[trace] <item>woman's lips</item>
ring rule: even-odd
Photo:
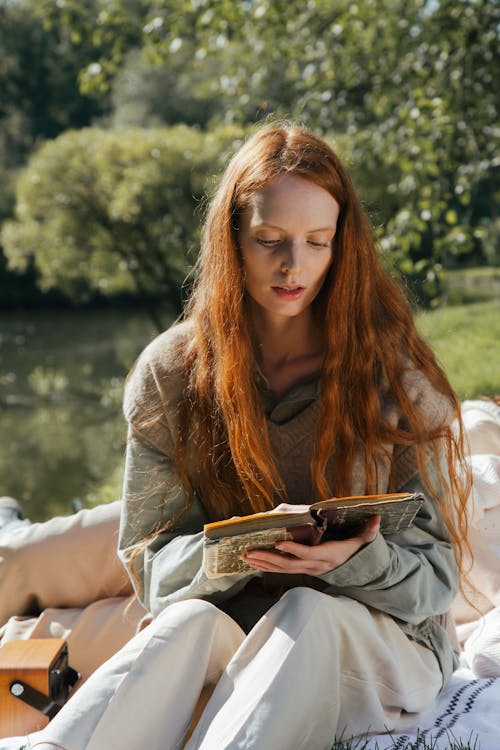
[[[300,286],[294,287],[289,287],[273,286],[272,289],[279,297],[283,299],[296,300],[305,292],[305,288]]]

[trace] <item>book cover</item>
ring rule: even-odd
[[[401,531],[409,527],[424,501],[422,493],[394,493],[378,495],[335,498],[311,504],[307,511],[293,512],[267,512],[206,524],[204,530],[203,566],[207,577],[212,578],[234,573],[250,572],[252,568],[240,558],[246,551],[257,548],[274,549],[276,543],[283,541],[294,541],[310,545],[332,540],[349,538],[359,532],[370,517],[380,514],[380,532],[385,535]]]

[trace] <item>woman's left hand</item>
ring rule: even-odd
[[[290,541],[276,543],[276,551],[260,549],[251,550],[243,556],[243,560],[256,569],[267,572],[298,574],[319,575],[326,573],[340,566],[364,546],[374,540],[378,533],[380,522],[380,516],[374,516],[366,524],[359,534],[350,538],[339,541],[327,541],[314,546],[310,546]]]

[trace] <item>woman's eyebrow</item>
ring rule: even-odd
[[[264,228],[275,229],[281,231],[287,231],[282,227],[266,222],[260,222],[255,224],[251,224],[252,229],[260,229]],[[307,230],[306,234],[311,234],[319,232],[332,231],[336,231],[336,225],[331,225],[309,230]]]
[[[256,223],[251,223],[251,227],[255,229],[265,228],[276,229],[282,231],[283,231],[283,228],[277,225],[272,224],[267,222],[260,222]]]
[[[334,231],[335,231],[336,227],[336,225],[331,225],[333,226],[327,226],[316,229],[310,230],[306,233],[309,234],[317,232]]]

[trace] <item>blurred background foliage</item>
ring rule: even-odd
[[[54,511],[61,499],[83,494],[88,502],[117,493],[117,466],[123,447],[123,427],[117,413],[124,373],[146,341],[179,313],[195,260],[205,198],[233,152],[257,123],[283,117],[312,128],[330,142],[346,163],[375,227],[383,263],[404,281],[420,308],[419,323],[452,369],[451,377],[461,396],[499,391],[498,352],[491,350],[491,337],[499,334],[500,247],[498,126],[498,37],[500,5],[490,0],[241,0],[0,0],[0,432],[13,436],[0,450],[0,493],[9,491],[32,505],[35,518]],[[471,327],[468,361],[482,362],[481,372],[469,373],[462,360],[465,320]],[[480,303],[475,309],[457,307],[466,302]],[[17,460],[23,470],[8,471]]]
[[[159,314],[162,299],[169,300],[171,308],[181,311],[180,290],[188,268],[195,261],[202,201],[208,175],[214,170],[219,171],[229,147],[233,149],[242,133],[229,126],[220,127],[211,133],[180,125],[161,129],[125,129],[118,131],[93,128],[67,131],[56,139],[44,143],[33,155],[17,181],[15,219],[4,223],[2,238],[11,269],[25,271],[33,257],[41,290],[58,289],[71,299],[80,302],[88,300],[93,292],[112,297],[120,292],[133,295],[148,312],[160,331],[165,325]]]
[[[201,211],[193,217],[193,202],[199,201],[209,177],[219,171],[235,143],[254,123],[270,117],[286,117],[307,125],[334,142],[348,164],[371,215],[388,262],[412,284],[422,305],[437,304],[442,294],[442,271],[480,264],[500,265],[498,202],[498,45],[499,5],[491,0],[272,0],[4,0],[0,4],[0,129],[0,170],[5,179],[0,201],[1,243],[9,271],[33,271],[42,290],[54,289],[79,302],[93,292],[108,298],[124,291],[141,299],[156,298],[159,290],[177,306],[176,289],[192,263]],[[91,125],[90,131],[65,133]]]

